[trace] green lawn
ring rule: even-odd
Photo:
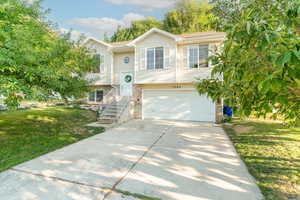
[[[233,120],[233,126],[224,125],[224,129],[228,133],[241,157],[245,162],[251,174],[256,178],[257,182],[267,200],[300,200],[300,127],[294,128],[289,128],[278,122],[251,120]]]
[[[72,109],[61,107],[57,107],[53,108],[45,108],[7,112],[0,112],[0,172],[15,165],[55,150],[93,135],[103,132],[103,128],[88,128],[84,126],[88,123],[96,121],[96,113],[91,111]]]

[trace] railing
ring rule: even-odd
[[[98,109],[98,116],[99,118],[100,114],[103,110],[103,107],[104,109],[106,105],[108,105],[112,104],[115,100],[116,93],[116,89],[114,88],[112,88],[103,98],[103,100],[101,104],[99,104]]]
[[[116,99],[116,90],[117,89],[113,88],[104,96],[104,103],[109,105],[110,104],[116,101],[115,97]]]
[[[118,104],[119,105],[121,106],[120,111],[119,111],[117,116],[117,120],[118,122],[121,118],[123,114],[126,110],[130,104],[131,97],[123,96]]]
[[[117,94],[117,90],[116,88],[112,88],[104,97],[103,99],[103,103],[99,105],[98,110],[98,119],[99,119],[103,116],[104,116],[110,112],[110,107],[115,107],[117,112],[115,117],[115,121],[119,121],[130,104],[131,97],[121,96]]]

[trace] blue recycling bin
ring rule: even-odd
[[[226,115],[231,118],[233,117],[233,111],[232,107],[228,106],[229,105],[224,105],[223,108],[223,114]]]

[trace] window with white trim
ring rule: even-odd
[[[159,69],[163,69],[164,67],[164,48],[162,47],[158,47],[154,48],[148,48],[146,52],[146,65],[148,70]]]
[[[89,94],[89,98],[88,96],[89,102],[99,103],[97,102],[102,102],[104,94],[103,90],[94,90],[96,91],[91,91]]]
[[[189,57],[188,62],[189,60],[189,68],[197,68],[208,67],[208,55],[209,45],[207,44],[202,44],[198,45],[193,45],[189,46],[189,51],[188,53]]]
[[[96,63],[96,67],[94,71],[92,72],[95,73],[103,73],[104,71],[104,56],[100,54],[95,54],[94,57]]]

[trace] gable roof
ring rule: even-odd
[[[133,41],[122,41],[120,42],[115,42],[109,43],[111,46],[116,47],[124,46],[130,43],[131,42]]]
[[[112,45],[103,41],[97,39],[92,37],[90,37],[86,39],[82,44],[82,46],[86,45],[88,42],[93,41],[94,41],[108,47],[112,47]]]
[[[216,37],[220,36],[224,36],[227,34],[224,32],[219,32],[213,31],[203,32],[189,33],[176,35],[160,29],[156,28],[153,28],[148,31],[135,39],[130,41],[125,41],[117,42],[107,43],[103,41],[98,40],[92,37],[87,39],[86,41],[81,44],[84,45],[90,41],[94,41],[101,44],[111,48],[126,47],[130,47],[134,45],[137,42],[144,39],[149,35],[155,32],[159,33],[168,37],[173,38],[176,42],[181,41],[190,40],[194,38],[205,37],[211,37],[216,36]]]
[[[225,32],[207,31],[209,32],[202,32],[190,33],[177,35],[184,38],[191,38],[195,37],[208,36],[221,35],[225,35]]]
[[[145,33],[135,39],[128,44],[129,45],[133,45],[137,42],[144,39],[145,38],[149,35],[155,32],[159,33],[168,37],[172,38],[177,41],[179,38],[178,36],[173,34],[157,28],[153,28],[151,29]]]

